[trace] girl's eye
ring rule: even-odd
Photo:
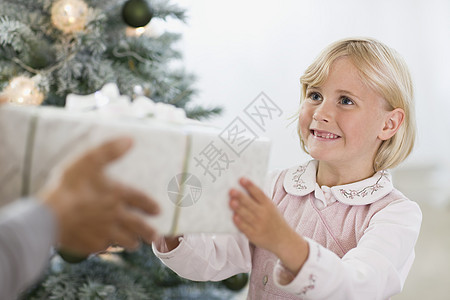
[[[344,96],[344,98],[343,96],[340,100],[340,103],[344,105],[352,105],[355,103],[349,98]]]
[[[322,100],[322,96],[319,93],[315,92],[311,92],[308,97],[312,100],[315,101],[320,101]]]

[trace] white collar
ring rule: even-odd
[[[386,170],[383,170],[376,173],[371,177],[357,182],[344,185],[340,185],[331,187],[331,193],[338,201],[348,205],[363,205],[370,204],[384,197],[393,190],[393,186],[390,173]],[[287,193],[298,196],[304,196],[314,191],[318,186],[316,183],[316,173],[318,161],[313,160],[303,165],[293,167],[288,170],[284,179],[283,186]]]

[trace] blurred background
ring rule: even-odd
[[[236,1],[179,0],[175,2],[186,8],[189,16],[187,24],[170,22],[161,26],[183,34],[179,47],[184,55],[183,65],[198,77],[196,85],[198,94],[194,102],[207,106],[221,105],[226,109],[221,117],[212,119],[211,123],[225,128],[235,117],[244,115],[244,109],[263,91],[284,113],[279,117],[274,117],[263,131],[256,131],[257,135],[268,136],[272,141],[272,153],[269,168],[285,168],[306,160],[308,156],[301,151],[296,134],[296,126],[289,117],[297,113],[300,91],[299,78],[305,69],[325,46],[338,39],[353,36],[368,36],[378,39],[397,50],[405,59],[410,68],[415,86],[418,138],[414,152],[407,161],[394,171],[395,186],[422,207],[424,220],[416,251],[416,261],[407,281],[403,293],[393,299],[449,299],[450,289],[450,235],[447,231],[450,226],[450,141],[447,130],[450,126],[450,5],[449,0],[394,0],[363,1],[349,0],[334,1],[314,0],[286,0],[281,2],[256,0]],[[158,22],[151,24],[158,31]]]

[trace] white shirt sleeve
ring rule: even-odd
[[[21,291],[36,280],[47,264],[50,252],[50,249],[56,238],[56,219],[48,208],[32,199],[19,200],[7,206],[0,211],[0,294],[2,299],[15,299]]]
[[[167,248],[163,237],[152,245],[154,253],[160,258],[162,262],[181,276],[191,280],[202,281],[217,281],[222,280],[239,273],[246,273],[250,271],[251,267],[251,252],[249,243],[243,234],[222,234],[218,235],[206,234],[190,234],[179,238],[180,242],[179,246],[168,253]]]
[[[419,234],[422,217],[420,209],[416,203],[406,199],[402,199],[393,202],[373,216],[357,246],[340,259],[336,254],[320,245],[313,240],[307,239],[309,243],[309,255],[307,260],[300,271],[289,284],[283,285],[282,280],[288,277],[287,272],[279,261],[274,270],[275,282],[279,288],[296,295],[302,296],[302,299],[387,299],[401,291],[414,259],[414,247]]]

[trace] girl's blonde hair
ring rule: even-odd
[[[404,109],[405,115],[404,120],[396,134],[389,139],[382,142],[376,154],[374,161],[374,171],[393,168],[406,159],[413,149],[416,132],[415,124],[412,80],[407,65],[398,53],[375,39],[367,38],[351,38],[338,41],[325,48],[315,61],[308,67],[300,80],[302,87],[300,104],[306,97],[307,88],[311,86],[319,86],[326,80],[332,63],[340,57],[348,57],[359,71],[362,81],[384,98],[389,105],[389,111],[398,108]],[[303,150],[308,153],[306,146],[300,135],[300,127],[298,133]]]

